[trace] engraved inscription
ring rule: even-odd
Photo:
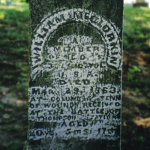
[[[40,25],[37,27],[31,47],[31,80],[34,81],[42,79],[45,85],[35,86],[31,86],[29,90],[29,120],[36,122],[49,122],[51,127],[39,128],[29,128],[29,139],[38,140],[44,138],[51,138],[56,137],[64,139],[68,139],[73,137],[83,139],[105,139],[114,140],[120,138],[116,133],[119,129],[120,123],[121,95],[121,91],[120,78],[118,78],[118,84],[116,84],[116,75],[121,69],[121,41],[119,37],[120,31],[112,22],[107,20],[93,12],[87,10],[77,9],[71,9],[69,10],[65,10],[56,14],[47,16],[42,20]],[[72,21],[74,24],[81,23],[88,27],[96,36],[78,34],[72,33],[60,36],[56,39],[57,30],[63,26],[67,26]]]
[[[59,137],[65,138],[66,139],[70,137],[75,137],[80,135],[81,137],[86,139],[88,133],[88,138],[92,138],[113,139],[117,138],[115,135],[116,126],[115,128],[114,125],[120,125],[120,108],[121,104],[120,87],[110,85],[106,85],[93,90],[97,93],[97,96],[88,95],[86,96],[81,95],[71,96],[65,93],[64,96],[60,97],[60,92],[55,90],[51,88],[41,87],[34,87],[30,88],[29,119],[36,122],[51,122],[55,124],[55,128],[51,132],[55,133]],[[105,134],[106,131],[110,129],[111,127],[111,134]],[[80,134],[73,134],[78,131]],[[35,138],[33,135],[29,138]],[[104,132],[102,132],[103,129],[107,130]],[[77,90],[75,88],[73,92]],[[42,138],[40,135],[38,138]],[[67,90],[69,89],[64,89]]]
[[[42,20],[41,24],[38,28],[34,37],[31,48],[32,49],[31,56],[32,57],[31,62],[31,71],[32,69],[31,76],[33,81],[39,74],[44,72],[45,71],[51,71],[53,67],[48,63],[45,64],[45,59],[43,55],[48,39],[51,38],[52,33],[57,30],[58,27],[63,25],[71,20],[77,22],[81,22],[85,24],[90,25],[97,30],[98,33],[104,43],[106,50],[108,54],[107,59],[107,65],[115,69],[121,69],[121,41],[119,37],[119,33],[120,33],[119,29],[116,28],[114,24],[110,22],[110,23],[100,16],[99,16],[93,12],[89,12],[88,10],[76,9],[73,9],[64,11],[58,13],[53,16],[48,16],[44,19]],[[84,41],[84,39],[81,40]],[[57,47],[54,48],[57,49]],[[81,55],[82,59],[84,56],[82,57]]]

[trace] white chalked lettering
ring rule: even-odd
[[[57,13],[52,16],[48,15],[41,21],[36,30],[31,46],[31,80],[36,81],[41,77],[44,83],[47,79],[48,83],[43,86],[31,86],[29,90],[29,120],[37,123],[41,122],[50,123],[52,129],[44,128],[37,128],[29,129],[29,139],[37,140],[45,138],[53,139],[54,135],[59,138],[66,139],[73,137],[79,137],[83,139],[105,139],[114,140],[120,138],[115,134],[120,122],[121,94],[121,85],[112,84],[116,82],[115,73],[116,70],[121,70],[121,42],[118,28],[111,22],[93,12],[81,9],[71,9],[70,10],[66,10]],[[82,23],[90,28],[94,28],[101,41],[95,40],[95,36],[77,35],[73,34],[69,35],[64,35],[58,38],[55,42],[50,43],[58,28],[69,23],[71,21],[78,23]]]

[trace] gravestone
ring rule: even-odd
[[[30,0],[30,32],[31,36],[30,41],[30,77],[29,100],[29,121],[28,150],[120,150],[121,108],[121,84],[122,62],[122,26],[123,4],[122,0],[50,0]]]
[[[133,4],[134,7],[140,7],[141,6],[148,7],[148,3],[145,2],[145,0],[136,0],[136,3]]]

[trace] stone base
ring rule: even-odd
[[[81,140],[76,138],[72,138],[68,140],[56,139],[51,140],[47,138],[48,139],[44,139],[37,141],[30,140],[29,144],[28,149],[22,149],[25,150],[120,150],[120,139],[114,140],[105,140],[95,139]]]
[[[143,2],[145,3],[135,3],[134,2],[133,7],[138,7],[143,6],[144,7],[148,7],[148,3],[147,3]]]

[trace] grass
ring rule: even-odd
[[[134,8],[130,5],[126,5],[124,9],[124,24],[123,41],[123,45],[125,53],[131,53],[133,52],[142,50],[146,52],[149,52],[149,46],[148,41],[150,41],[150,9],[145,7],[138,7]]]
[[[145,89],[149,89],[150,85],[150,81],[148,76],[145,74],[149,74],[149,65],[148,65],[150,61],[150,15],[150,9],[146,7],[136,7],[134,8],[130,5],[126,5],[124,9],[124,18],[123,43],[123,47],[124,53],[128,59],[124,64],[123,71],[123,75],[128,74],[128,80],[125,82],[123,82],[123,87],[125,86],[129,86],[133,88],[139,88],[140,90],[141,91],[146,93]],[[139,73],[135,72],[131,72],[131,70],[135,67],[139,68],[140,72]]]
[[[28,4],[23,4],[18,1],[13,1],[13,2],[10,6],[0,5],[0,11],[1,9],[0,18],[0,33],[1,31],[0,38],[0,61],[2,73],[0,75],[1,82],[0,84],[18,84],[23,82],[26,80],[27,82],[28,70],[28,64],[27,66],[28,58],[28,40],[29,36],[28,31],[28,25],[29,11]]]

